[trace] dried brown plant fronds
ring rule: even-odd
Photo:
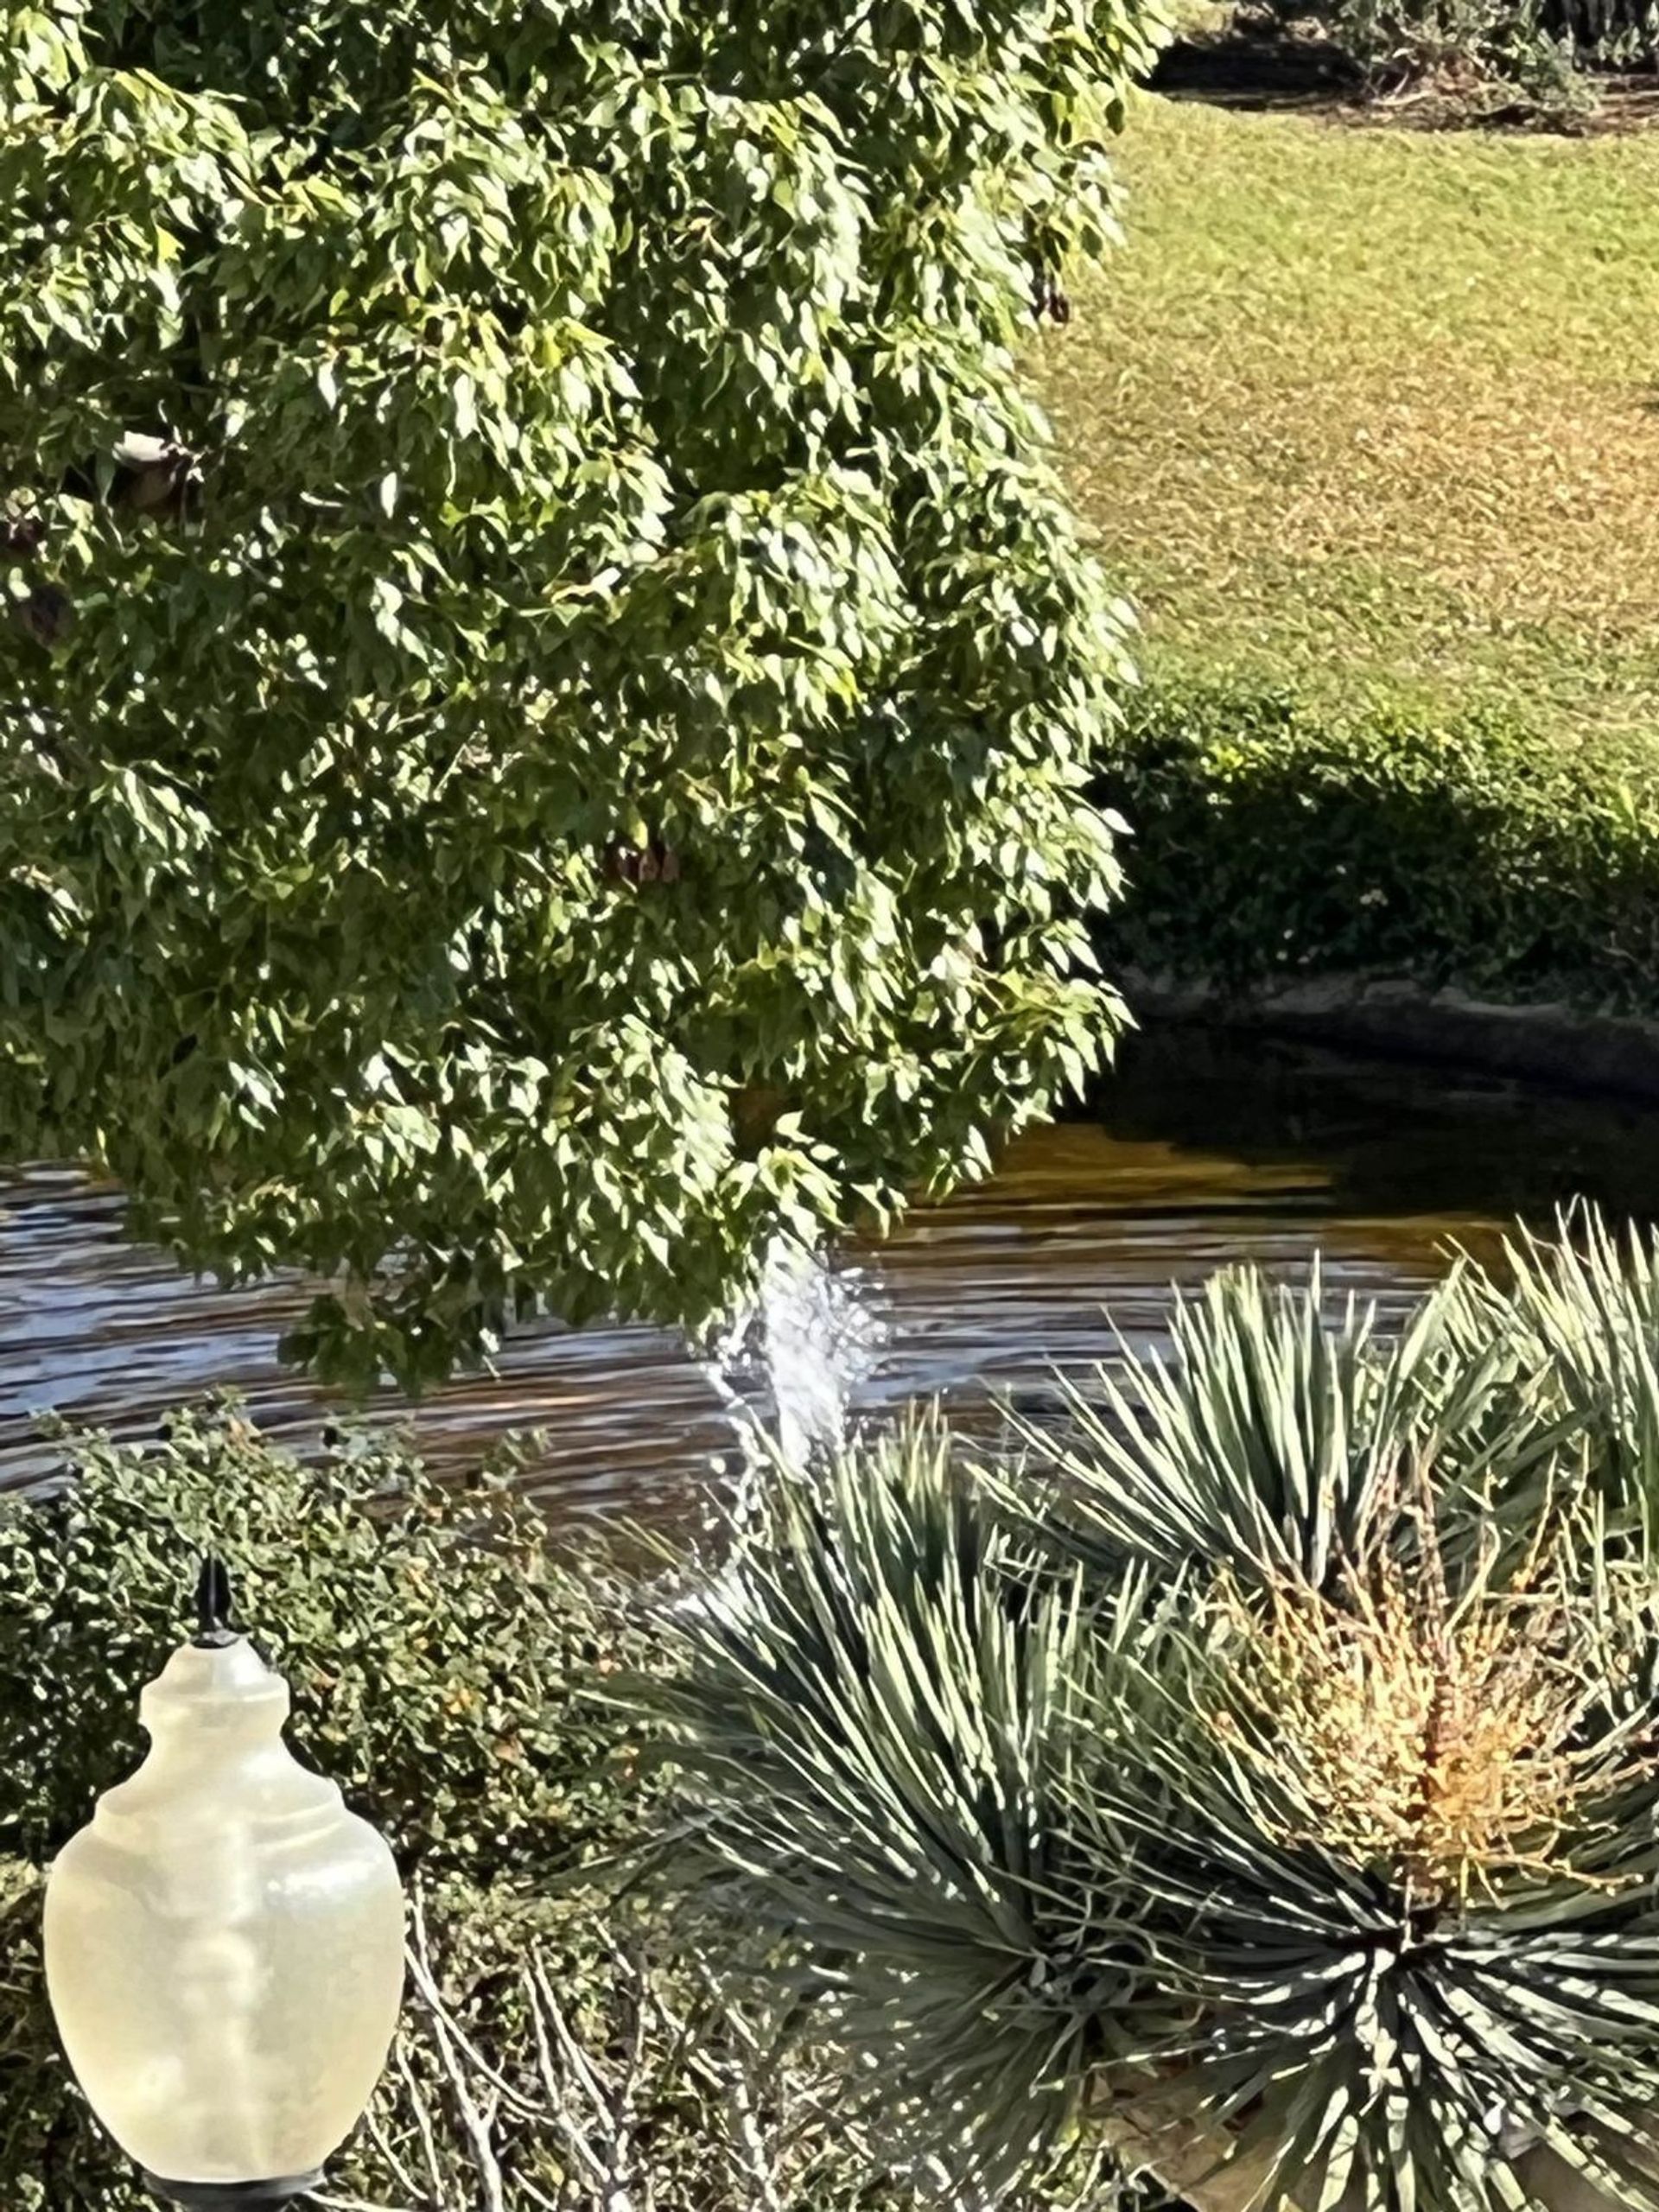
[[[1397,1882],[1408,1908],[1460,1904],[1520,1872],[1605,1882],[1607,1872],[1585,1865],[1611,1799],[1656,1771],[1652,1731],[1632,1716],[1611,1719],[1637,1647],[1646,1593],[1622,1586],[1600,1562],[1595,1530],[1546,1508],[1522,1560],[1502,1568],[1497,1540],[1485,1544],[1455,1592],[1450,1585],[1425,1477],[1372,1517],[1359,1548],[1328,1592],[1284,1577],[1249,1593],[1230,1575],[1217,1584],[1217,1603],[1231,1648],[1230,1697],[1211,1722],[1226,1746],[1274,1785],[1282,1841],[1314,1842]],[[1599,1602],[1586,1602],[1586,1569],[1600,1590]]]

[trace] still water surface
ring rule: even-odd
[[[423,1403],[412,1424],[431,1458],[461,1459],[514,1429],[544,1429],[524,1480],[556,1510],[671,1510],[709,1481],[715,1458],[733,1446],[734,1402],[812,1417],[825,1394],[863,1414],[937,1392],[965,1408],[1001,1389],[1041,1389],[1052,1371],[1109,1356],[1114,1323],[1134,1340],[1156,1337],[1171,1283],[1192,1283],[1222,1263],[1248,1259],[1294,1275],[1322,1248],[1330,1284],[1399,1308],[1441,1270],[1451,1239],[1487,1248],[1517,1212],[1546,1221],[1557,1203],[1582,1191],[1618,1213],[1659,1217],[1659,1119],[1649,1108],[1553,1096],[1514,1085],[1249,1039],[1175,1029],[1136,1040],[1092,1118],[1036,1133],[1013,1146],[994,1179],[912,1218],[887,1243],[846,1253],[830,1281],[784,1286],[745,1346],[724,1364],[694,1360],[671,1336],[639,1327],[531,1331],[511,1345],[493,1376],[455,1382]],[[183,1275],[160,1254],[124,1240],[119,1196],[63,1169],[35,1168],[0,1177],[0,1484],[28,1478],[50,1462],[32,1434],[34,1416],[52,1406],[130,1435],[150,1433],[162,1409],[210,1386],[235,1385],[265,1427],[302,1442],[333,1408],[278,1367],[276,1340],[306,1295],[294,1281],[229,1292]],[[389,1396],[376,1414],[403,1421],[408,1411]]]

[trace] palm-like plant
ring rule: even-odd
[[[1579,1205],[1564,1211],[1550,1240],[1522,1227],[1507,1243],[1497,1277],[1478,1269],[1459,1269],[1444,1318],[1459,1359],[1496,1354],[1506,1363],[1511,1398],[1528,1398],[1541,1422],[1579,1453],[1584,1473],[1603,1493],[1627,1507],[1650,1513],[1659,1503],[1659,1242],[1630,1225],[1616,1233],[1592,1208]]]
[[[1014,1510],[1046,1491],[1047,1540],[1110,1577],[1125,1560],[1140,1558],[1163,1570],[1226,1561],[1241,1572],[1291,1574],[1321,1583],[1353,1549],[1378,1493],[1406,1465],[1433,1463],[1443,1491],[1465,1498],[1481,1513],[1557,1448],[1553,1408],[1529,1372],[1525,1388],[1516,1387],[1516,1357],[1499,1330],[1468,1327],[1465,1318],[1478,1294],[1460,1267],[1392,1341],[1381,1336],[1374,1311],[1351,1299],[1332,1317],[1318,1269],[1305,1289],[1272,1285],[1253,1268],[1220,1273],[1196,1297],[1177,1296],[1170,1314],[1171,1359],[1121,1348],[1117,1368],[1100,1367],[1087,1383],[1061,1382],[1064,1424],[1058,1435],[1015,1421],[1030,1456],[1002,1484]]]
[[[1077,1573],[1041,1576],[954,1458],[944,1427],[927,1421],[874,1453],[842,1457],[810,1484],[782,1470],[732,1567],[697,1604],[675,1606],[663,1624],[688,1662],[656,1694],[686,1771],[695,1777],[688,1841],[721,1908],[805,1968],[836,2033],[877,2069],[882,2102],[912,2113],[920,2151],[941,2147],[926,2115],[944,2118],[970,2169],[1001,2181],[1015,2176],[1066,2129],[1076,2094],[1135,1997],[1145,1965],[1116,1870],[1072,1863],[1065,1812],[1091,1753],[1083,1707],[1100,1627],[1084,1617]]]
[[[1659,1432],[1654,1258],[1592,1237],[1579,1253],[1525,1243],[1510,1284],[1468,1267],[1390,1344],[1364,1316],[1235,1279],[1177,1318],[1173,1363],[1126,1362],[1017,1472],[967,1465],[935,1420],[772,1491],[716,1597],[666,1617],[681,1662],[659,1709],[686,1775],[688,1878],[809,1979],[865,2093],[909,2144],[992,2194],[1067,2137],[1087,2135],[1204,2209],[1291,2206],[1306,2212],[1490,2212],[1501,2206],[1659,2205],[1659,1775],[1653,1726],[1659,1654],[1644,1439]]]

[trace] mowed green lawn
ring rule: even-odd
[[[1112,575],[1141,606],[1147,671],[1237,671],[1350,697],[1376,683],[1439,704],[1501,700],[1552,732],[1659,733],[1659,133],[1580,140],[1362,127],[1309,117],[1242,112],[1144,95],[1135,100],[1119,154],[1128,240],[1109,269],[1079,288],[1072,324],[1042,340],[1037,366],[1071,482]]]

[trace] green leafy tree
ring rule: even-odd
[[[1152,31],[1135,0],[3,0],[0,11],[0,1147],[101,1160],[134,1193],[140,1224],[194,1262],[234,1274],[297,1262],[334,1279],[291,1346],[333,1375],[422,1382],[534,1309],[705,1322],[744,1293],[776,1234],[805,1237],[983,1166],[988,1140],[1082,1079],[1111,1039],[1116,1001],[1088,972],[1087,918],[1114,886],[1112,824],[1085,796],[1122,671],[1122,617],[1079,547],[1012,364],[1021,320],[1063,308],[1056,272],[1111,227],[1103,140]]]

